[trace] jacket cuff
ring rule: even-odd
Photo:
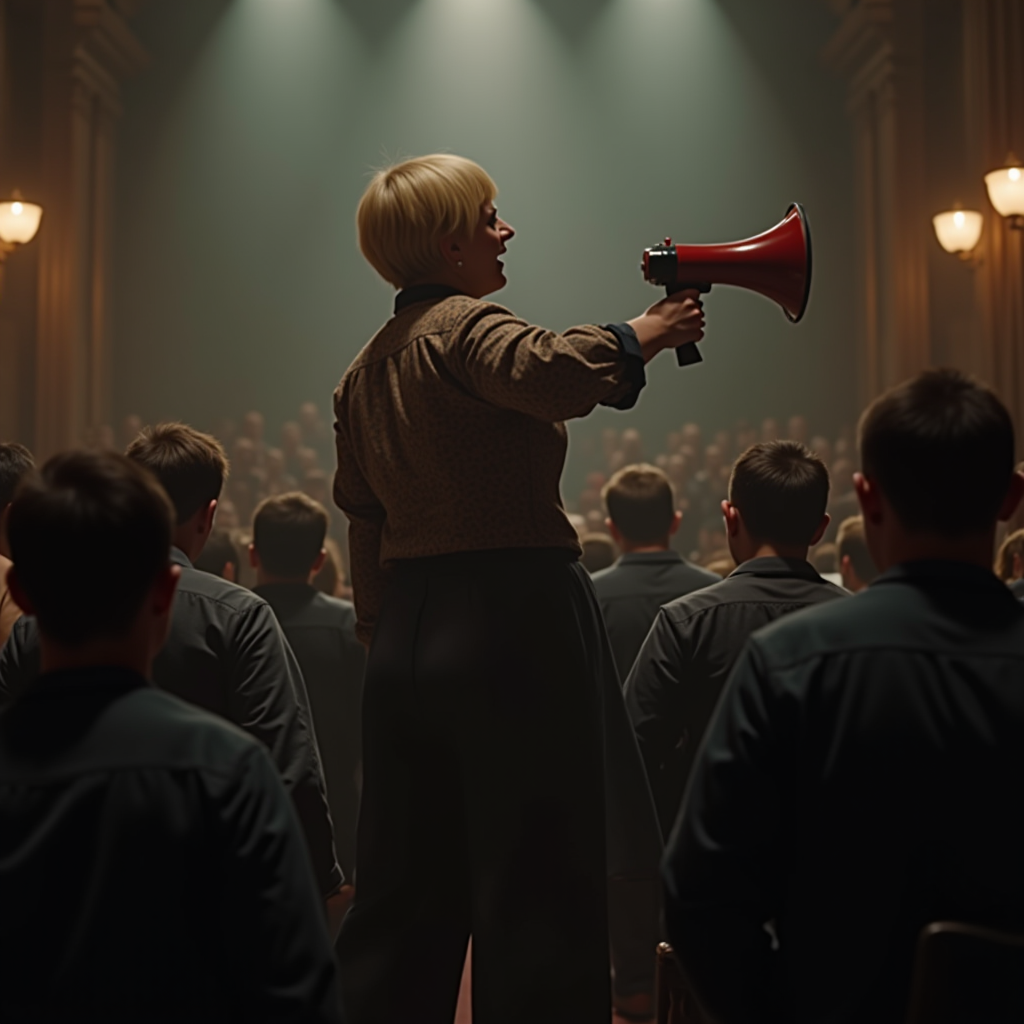
[[[634,329],[628,323],[602,325],[602,329],[609,331],[615,336],[625,360],[624,382],[630,386],[630,390],[623,396],[614,401],[606,401],[599,403],[620,410],[630,410],[636,403],[640,393],[646,384],[645,364],[640,344]]]

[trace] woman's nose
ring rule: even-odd
[[[515,234],[515,230],[511,225],[504,221],[499,219],[499,230],[503,239],[507,240],[512,238]]]

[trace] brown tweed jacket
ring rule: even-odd
[[[563,547],[579,553],[578,538],[564,511],[559,486],[567,445],[563,420],[588,414],[598,403],[628,405],[639,389],[614,331],[593,326],[574,327],[561,334],[529,325],[495,303],[459,295],[417,302],[400,310],[368,343],[345,374],[333,396],[338,463],[333,496],[350,520],[350,571],[361,639],[368,644],[381,605],[389,563],[397,560],[487,549]]]

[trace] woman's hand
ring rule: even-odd
[[[704,331],[704,317],[700,294],[696,289],[688,289],[669,295],[649,307],[644,314],[627,322],[636,332],[645,359],[647,363],[662,350],[701,341]]]

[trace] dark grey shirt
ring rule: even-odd
[[[361,700],[367,651],[355,636],[355,611],[352,603],[326,595],[305,583],[277,583],[258,586],[254,592],[266,600],[274,612],[299,663],[307,689],[323,765],[338,857],[347,878],[354,878],[356,828],[359,806],[361,757]]]
[[[5,970],[0,992],[0,1019],[7,1021],[338,1021],[333,956],[323,910],[293,808],[263,747],[237,728],[148,684],[141,676],[120,668],[92,668],[43,674],[0,719],[0,952]]]
[[[769,557],[745,561],[728,578],[663,606],[637,658],[625,685],[626,704],[648,773],[663,832],[666,837],[677,814],[696,752],[729,674],[747,638],[758,629],[784,615],[818,603],[848,596],[847,591],[823,580],[807,561]]]
[[[689,562],[673,551],[666,551],[623,554],[615,564],[594,574],[592,578],[608,633],[620,679],[625,680],[661,606],[692,591],[720,582],[721,577]]]
[[[153,679],[158,687],[231,721],[262,742],[269,751],[294,802],[307,839],[317,880],[325,896],[337,889],[343,879],[336,857],[323,776],[301,670],[267,602],[244,588],[194,568],[182,552],[172,548],[172,561],[181,568],[168,639],[153,665]],[[0,707],[6,706],[25,689],[39,671],[38,631],[34,617],[20,618],[0,655]]]
[[[856,597],[789,616],[754,635],[737,664],[702,749],[664,864],[669,934],[695,986],[716,1019],[855,1022],[904,1020],[916,935],[926,922],[958,919],[1018,930],[1024,927],[1024,609],[988,569],[950,562],[918,562],[892,568]],[[773,919],[780,949],[774,953],[762,923]]]

